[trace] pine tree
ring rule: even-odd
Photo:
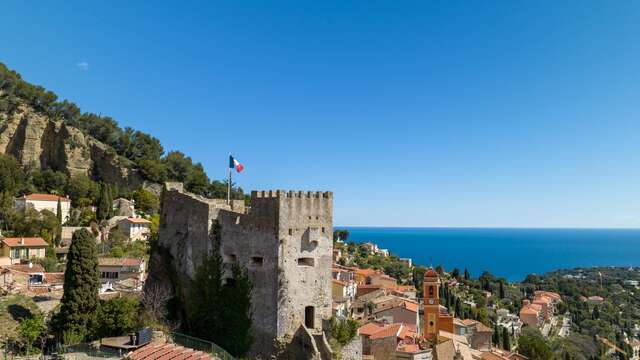
[[[59,333],[65,343],[79,342],[91,337],[96,325],[96,316],[99,304],[98,293],[100,285],[97,256],[94,237],[87,229],[81,229],[74,232],[69,250],[64,278],[64,291],[57,320]]]
[[[213,228],[214,242],[214,250],[197,269],[191,292],[188,318],[190,332],[195,336],[214,342],[235,356],[242,356],[249,350],[252,340],[249,330],[251,326],[250,300],[252,287],[245,269],[235,264],[232,269],[232,275],[230,279],[223,280],[224,270],[223,262],[220,252],[219,226],[216,222]]]
[[[510,351],[511,349],[509,331],[505,328],[503,328],[502,335],[502,346],[504,350]]]

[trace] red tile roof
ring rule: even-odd
[[[99,258],[99,265],[102,266],[140,266],[144,260],[140,258]]]
[[[178,359],[190,360],[203,359],[214,359],[214,357],[210,354],[176,345],[167,343],[167,344],[156,345],[150,344],[142,347],[134,351],[128,355],[129,359],[133,360]]]
[[[404,301],[404,308],[405,308],[410,311],[418,313],[419,308],[418,304],[410,301]]]
[[[28,195],[23,195],[22,199],[38,201],[53,201],[57,202],[59,200],[62,202],[70,202],[70,199],[60,196],[52,194],[32,194]]]
[[[17,264],[15,265],[11,265],[3,266],[3,268],[12,271],[24,273],[29,274],[39,273],[43,273],[46,271],[45,270],[41,265],[37,264],[31,264],[31,266],[28,264]]]
[[[2,240],[7,246],[12,247],[45,247],[49,244],[43,239],[39,237],[16,237],[14,238],[3,238]]]
[[[382,324],[374,322],[369,322],[358,329],[360,335],[370,336],[385,328],[386,326]]]
[[[402,328],[402,324],[393,324],[371,335],[370,338],[371,340],[377,339],[394,336],[394,337],[398,337],[400,335],[400,331]]]

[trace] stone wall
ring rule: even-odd
[[[361,360],[363,353],[363,345],[362,336],[358,335],[348,343],[344,346],[342,348],[340,352],[340,360]]]

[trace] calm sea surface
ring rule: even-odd
[[[598,266],[640,266],[640,229],[522,229],[500,228],[399,228],[335,227],[350,230],[350,241],[371,241],[401,257],[411,257],[416,264],[436,266],[441,263],[447,270],[458,267],[462,272],[466,266],[474,277],[484,270],[489,270],[493,275],[505,277],[511,281],[520,281],[528,274],[566,268]]]

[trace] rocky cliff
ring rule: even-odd
[[[41,169],[50,168],[54,170],[63,172],[69,175],[84,174],[95,180],[99,180],[118,185],[119,187],[132,189],[140,186],[143,182],[142,176],[131,161],[118,155],[112,148],[89,136],[84,134],[78,129],[67,125],[60,121],[55,121],[25,104],[20,104],[16,110],[9,113],[0,112],[0,153],[12,155],[25,166],[34,166]]]

